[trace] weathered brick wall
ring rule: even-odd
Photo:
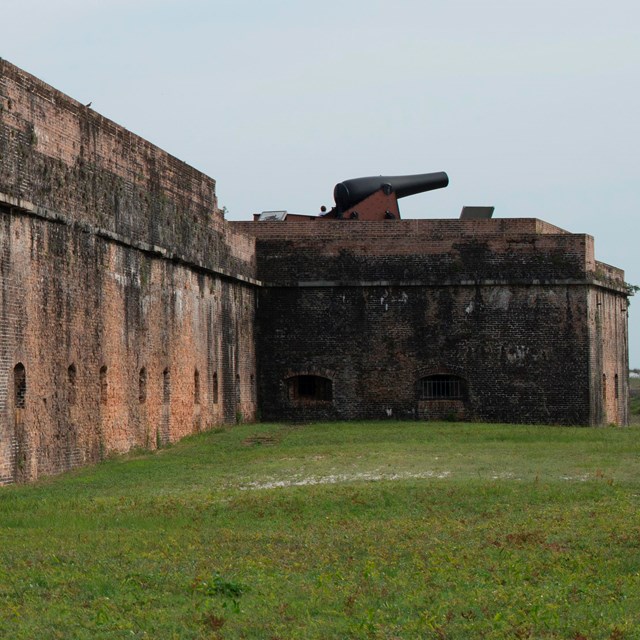
[[[590,378],[591,394],[590,398],[592,419],[593,424],[627,424],[629,417],[628,374],[628,301],[612,290],[595,287],[589,290],[588,307],[588,323],[591,347],[590,354]],[[599,263],[599,267],[609,267]]]
[[[605,271],[594,259],[592,237],[565,233],[533,220],[462,221],[419,220],[376,223],[338,223],[298,225],[254,223],[259,277],[264,283],[258,313],[258,348],[260,355],[259,398],[263,415],[268,419],[285,414],[290,419],[377,417],[464,417],[472,419],[573,424],[602,423],[590,406],[594,344],[588,322],[591,290],[606,290],[616,303],[624,302],[620,270]],[[419,379],[434,374],[453,374],[465,380],[468,392],[464,402],[420,401],[417,386]],[[333,380],[333,402],[303,402],[291,398],[286,380],[295,375],[317,375]]]
[[[593,237],[582,234],[570,234],[547,223],[534,219],[492,219],[488,220],[393,220],[380,222],[339,221],[290,224],[275,222],[233,223],[233,227],[256,237],[260,277],[265,281],[282,285],[300,282],[329,281],[335,282],[358,281],[415,282],[438,285],[466,282],[473,283],[481,279],[510,282],[521,281],[529,283],[540,281],[595,278]]]
[[[260,400],[263,416],[268,419],[285,415],[290,419],[416,417],[441,418],[453,413],[460,418],[513,422],[589,424],[589,355],[587,327],[577,320],[586,313],[586,292],[583,287],[506,285],[431,287],[418,286],[269,288],[261,292],[259,310]],[[454,409],[439,402],[419,402],[417,383],[422,377],[441,373],[458,375],[468,383],[468,403]],[[334,403],[298,404],[289,400],[285,380],[293,375],[319,375],[334,380]]]
[[[552,280],[585,279],[588,237],[576,235],[524,235],[507,239],[497,236],[451,239],[423,243],[412,237],[374,241],[366,237],[331,240],[322,240],[322,251],[316,251],[319,239],[311,238],[293,243],[288,240],[256,240],[259,273],[262,280],[282,284],[295,284],[301,281],[357,282],[362,281],[415,282],[437,285],[483,280],[517,282],[544,282]]]
[[[96,460],[110,451],[125,451],[133,447],[155,447],[218,423],[235,421],[238,411],[247,419],[255,418],[254,291],[247,286],[181,266],[115,243],[108,243],[93,235],[14,213],[0,217],[0,308],[2,315],[0,354],[2,389],[0,396],[0,481],[33,478]],[[19,362],[25,366],[27,387],[24,410],[16,410],[13,369]],[[146,398],[141,402],[140,370],[146,370]],[[168,397],[163,387],[163,370],[170,372]],[[101,368],[106,367],[106,398],[101,387]],[[71,365],[76,371],[74,386],[68,377]],[[213,380],[217,379],[218,392],[215,397]]]
[[[173,257],[210,268],[251,277],[254,258],[227,237],[227,227],[215,197],[215,181],[148,142],[0,58],[0,192],[16,200],[17,204],[32,203],[67,219],[72,223],[87,225],[126,243],[137,243],[163,248]]]
[[[213,181],[169,155],[7,63],[0,63],[0,482],[31,479],[99,459],[110,452],[139,446],[152,448],[215,424],[255,418],[255,258],[253,238],[229,229],[216,205]],[[16,367],[25,366],[26,394],[16,388]]]

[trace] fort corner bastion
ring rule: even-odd
[[[623,271],[595,261],[592,237],[568,232],[536,219],[442,220],[358,220],[229,222],[216,205],[215,181],[4,60],[0,62],[0,483],[28,481],[137,447],[154,448],[217,424],[256,419],[282,420],[422,418],[595,425],[628,423],[627,300]]]

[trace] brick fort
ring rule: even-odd
[[[628,424],[627,292],[622,271],[595,260],[593,237],[568,232],[539,219],[402,219],[398,216],[295,216],[244,222],[227,222],[217,204],[214,180],[0,58],[0,483],[29,481],[137,447],[154,448],[218,424],[247,420],[452,419],[580,425]]]

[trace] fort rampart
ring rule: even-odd
[[[254,342],[255,256],[253,239],[230,230],[216,204],[214,181],[131,133],[6,62],[0,61],[0,394],[0,480],[31,479],[43,473],[53,473],[133,447],[154,447],[217,423],[255,417],[255,361]]]
[[[258,328],[261,410],[267,419],[285,414],[289,419],[386,418],[442,418],[571,424],[626,424],[627,318],[623,272],[594,260],[593,240],[589,235],[571,234],[536,219],[497,219],[489,220],[395,220],[379,222],[341,221],[285,224],[277,222],[237,223],[238,228],[257,237],[258,276],[265,284],[259,293]],[[292,384],[299,376],[324,378],[331,383],[331,398],[298,397]],[[425,397],[424,385],[432,378],[457,380],[461,388],[457,398]]]

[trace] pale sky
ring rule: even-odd
[[[449,188],[404,199],[399,203],[404,218],[457,218],[462,205],[496,205],[495,217],[538,217],[573,232],[594,235],[597,259],[625,269],[627,281],[639,285],[640,135],[640,3],[636,0],[483,0],[394,0],[326,0],[321,3],[261,0],[0,0],[1,31],[0,56],[84,103],[92,101],[94,109],[216,179],[219,202],[229,210],[228,219],[249,219],[252,213],[272,209],[315,214],[322,204],[331,206],[334,183],[352,177],[448,171]],[[632,299],[630,319],[630,367],[640,367],[640,295]]]

